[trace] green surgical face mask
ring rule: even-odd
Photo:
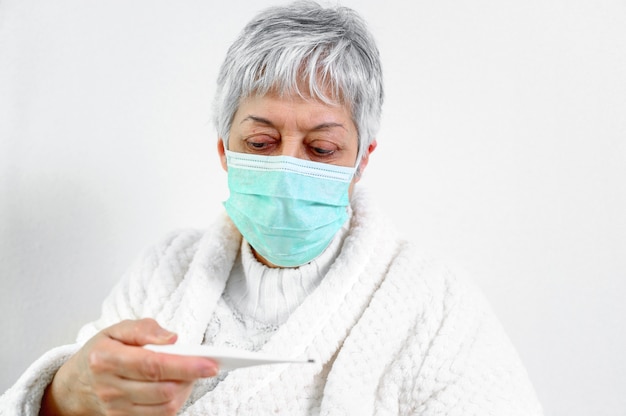
[[[347,207],[349,203],[348,190],[356,167],[345,167],[304,160],[287,156],[262,156],[226,151],[230,197],[224,204],[228,214],[241,233],[257,253],[273,264],[284,267],[295,267],[308,263],[320,255],[328,246],[336,233],[348,218]]]

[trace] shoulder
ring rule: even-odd
[[[445,259],[423,251],[408,242],[399,252],[390,269],[389,276],[399,288],[399,292],[404,296],[404,301],[410,304],[412,323],[407,332],[407,343],[414,343],[428,342],[428,359],[435,360],[451,352],[457,359],[466,353],[475,354],[479,351],[469,351],[481,344],[485,350],[493,347],[510,350],[510,357],[514,356],[508,337],[488,299],[479,285],[470,273]],[[436,347],[441,346],[441,351]]]
[[[143,271],[148,273],[139,273],[139,275],[151,275],[154,271],[164,267],[182,269],[187,268],[198,248],[199,243],[205,234],[206,230],[192,229],[177,229],[167,233],[158,241],[143,251],[129,271],[131,275]]]
[[[418,296],[430,305],[440,304],[450,308],[455,305],[460,306],[460,303],[465,302],[480,304],[485,301],[481,291],[472,278],[466,271],[454,266],[444,258],[439,257],[420,248],[410,241],[401,241],[397,252],[389,268],[388,277],[404,288],[408,296]]]
[[[130,266],[118,284],[130,295],[131,292],[142,292],[142,288],[148,285],[163,283],[169,280],[173,283],[182,279],[198,249],[199,244],[205,233],[204,231],[196,229],[179,229],[170,231],[155,243],[145,248]]]
[[[198,256],[205,257],[210,253],[212,256],[219,257],[220,252],[239,245],[240,236],[230,221],[224,214],[208,227],[204,229],[184,228],[173,230],[167,233],[157,242],[144,250],[127,272],[124,279],[153,284],[157,283],[168,284],[178,284],[185,276],[192,264]]]
[[[406,302],[412,305],[412,323],[408,325],[402,345],[390,367],[387,388],[398,389],[399,402],[426,414],[438,407],[459,409],[459,414],[498,414],[508,408],[511,414],[541,414],[539,406],[528,376],[514,347],[486,297],[468,273],[439,258],[420,252],[408,243],[398,254],[390,271],[399,286]],[[398,273],[391,272],[395,266]]]
[[[179,229],[168,232],[158,241],[144,250],[131,265],[103,302],[100,319],[86,330],[81,332],[79,339],[83,339],[98,330],[124,319],[135,319],[158,316],[166,305],[175,301],[174,297],[179,296],[191,271],[200,269],[204,271],[229,261],[236,251],[240,242],[240,236],[232,224],[223,215],[206,229]],[[213,275],[207,271],[207,276]]]
[[[124,319],[136,319],[153,316],[158,309],[167,299],[167,293],[179,285],[185,274],[204,234],[201,230],[184,229],[170,231],[157,242],[144,249],[113,288],[104,301],[101,308],[101,315],[99,319],[82,327],[77,338],[79,343],[84,342],[100,330]]]

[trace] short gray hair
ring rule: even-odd
[[[309,96],[327,103],[341,103],[348,106],[358,131],[360,156],[374,139],[379,127],[384,94],[380,56],[375,42],[363,19],[352,9],[345,7],[324,8],[313,1],[298,1],[288,5],[268,8],[260,13],[247,24],[228,51],[219,73],[213,111],[214,123],[218,134],[227,146],[229,133],[234,116],[242,100],[255,94],[263,95],[274,89],[280,94],[297,94],[303,97]],[[302,91],[303,84],[308,90]]]

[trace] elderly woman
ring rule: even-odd
[[[541,410],[520,360],[482,296],[473,286],[422,255],[397,236],[356,185],[373,152],[383,98],[381,66],[375,42],[361,19],[352,10],[341,7],[327,9],[309,2],[268,9],[252,19],[229,50],[219,76],[215,108],[219,157],[228,177],[230,193],[224,213],[208,230],[174,232],[138,261],[105,301],[101,319],[82,328],[75,344],[55,348],[36,361],[0,401],[3,414],[28,415],[236,415],[262,414],[391,415],[540,415]],[[312,359],[312,363],[273,364],[219,372],[218,364],[209,358],[155,352],[141,346],[170,343],[229,347],[290,357]]]

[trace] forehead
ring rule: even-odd
[[[332,121],[353,124],[351,112],[349,108],[340,102],[327,102],[317,98],[295,94],[280,94],[274,91],[261,95],[253,95],[241,100],[237,111],[234,118],[235,123],[250,116],[269,117],[281,119],[297,118],[301,122],[306,120],[317,121]]]

